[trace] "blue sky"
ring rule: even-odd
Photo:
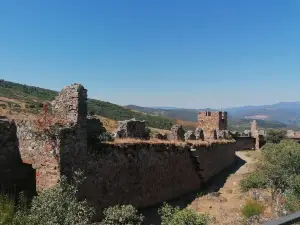
[[[253,0],[249,1],[235,0],[180,0],[84,0],[80,1],[74,0],[25,0],[0,0],[0,78],[57,90],[74,82],[81,83],[88,89],[89,97],[95,98],[123,105],[134,104],[145,106],[173,106],[191,108],[213,107],[218,108],[236,106],[267,104],[282,101],[300,101],[300,0]]]

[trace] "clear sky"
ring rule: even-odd
[[[80,0],[0,0],[0,78],[12,81],[58,90],[74,82],[81,83],[88,89],[89,97],[95,98],[123,105],[134,104],[145,106],[173,106],[191,108],[213,107],[217,108],[236,106],[267,104],[282,101],[300,101],[300,0],[194,0]]]

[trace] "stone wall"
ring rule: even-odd
[[[256,139],[252,137],[236,137],[234,138],[236,142],[236,149],[239,150],[253,150],[255,149]]]
[[[17,134],[19,142],[19,151],[23,162],[27,164],[31,164],[36,171],[36,182],[37,190],[41,190],[46,188],[53,187],[57,182],[60,176],[59,167],[59,158],[60,144],[59,131],[54,129],[48,132],[39,131],[34,128],[35,127],[34,122],[26,121],[18,121],[17,124]]]
[[[234,162],[235,158],[235,144],[214,145],[209,147],[199,146],[192,153],[190,145],[178,146],[174,144],[160,144],[137,143],[133,144],[103,144],[100,149],[95,149],[86,156],[86,175],[87,179],[80,191],[81,197],[86,197],[90,203],[94,204],[99,212],[105,207],[117,204],[132,204],[137,207],[146,207],[169,200],[199,189],[203,183],[203,179],[206,181]],[[199,157],[197,162],[196,157]]]
[[[130,120],[120,121],[119,120],[118,128],[116,132],[116,137],[119,138],[136,138],[143,139],[148,138],[146,131],[146,125],[145,121],[139,121],[134,118]]]
[[[2,117],[0,120],[0,191],[8,191],[10,194],[13,190],[15,192],[24,191],[28,196],[32,196],[36,193],[35,184],[35,172],[31,166],[23,163],[21,157],[18,147],[19,143],[16,133],[17,129],[15,122],[11,121],[6,118]]]
[[[203,129],[205,138],[209,139],[212,138],[212,131],[217,130],[227,130],[227,112],[216,112],[207,111],[203,112],[199,112],[198,115],[198,127],[202,129]]]

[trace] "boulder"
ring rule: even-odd
[[[196,128],[195,133],[196,140],[204,140],[204,133],[202,129],[200,128]]]
[[[182,141],[184,140],[184,136],[185,132],[182,126],[182,125],[177,124],[172,126],[170,134],[168,135],[168,139],[171,140],[175,140]]]
[[[185,141],[192,140],[196,140],[196,135],[195,137],[194,131],[191,130],[187,131],[184,135]]]

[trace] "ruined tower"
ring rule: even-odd
[[[227,112],[222,111],[214,112],[209,111],[205,111],[203,112],[199,112],[198,115],[198,128],[199,128],[203,129],[205,138],[213,138],[214,134],[216,130],[227,130]]]

